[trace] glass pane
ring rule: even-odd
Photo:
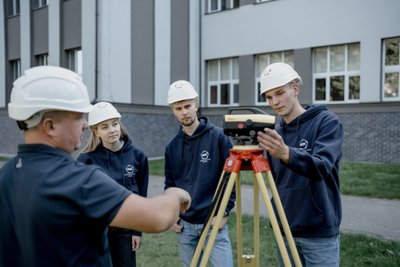
[[[15,3],[15,11],[16,13],[14,14],[20,14],[20,0],[16,0]]]
[[[239,79],[239,63],[238,58],[233,58],[232,61],[233,67],[232,65],[233,70],[231,71],[233,71],[232,75],[233,75],[232,79]]]
[[[266,68],[268,60],[268,54],[261,54],[263,55],[258,55],[256,58],[256,73],[257,77],[260,77],[263,70]]]
[[[323,48],[316,48],[314,51],[314,73],[323,73],[327,72],[327,48],[325,47]]]
[[[356,100],[360,99],[360,76],[350,76],[349,79],[349,94],[348,98],[351,100]]]
[[[399,65],[399,54],[400,38],[395,38],[393,39],[385,40],[385,64],[386,66],[391,65]]]
[[[234,93],[233,91],[234,97],[233,102],[235,103],[239,103],[239,84],[235,84],[233,85],[234,87]]]
[[[211,0],[210,3],[210,11],[214,11],[218,10],[218,0]]]
[[[294,56],[293,51],[288,51],[284,52],[284,62],[292,66],[293,68],[294,66]]]
[[[75,59],[75,55],[74,50],[69,50],[68,53],[68,68],[73,71],[76,71]]]
[[[271,53],[270,56],[270,64],[273,63],[278,62],[282,62],[283,58],[282,60],[282,53],[280,52],[274,52],[276,53]]]
[[[258,102],[266,102],[266,99],[263,93],[263,95],[260,95],[260,82],[257,83],[257,88]]]
[[[360,70],[360,45],[358,44],[352,44],[348,45],[348,70]]]
[[[230,88],[229,84],[221,84],[221,100],[220,104],[229,104],[229,88]]]
[[[214,86],[211,86],[210,91],[210,103],[213,104],[218,104],[218,88],[215,84]]]
[[[8,8],[7,12],[8,11],[7,15],[10,16],[14,15],[14,11],[13,4],[11,2],[7,5],[6,5]]]
[[[343,45],[339,46],[334,46],[330,48],[330,70],[331,72],[340,71],[344,71],[345,69],[345,46]]]
[[[316,91],[315,94],[316,99],[314,100],[326,100],[326,79],[324,78],[319,78],[321,79],[316,79],[315,84]]]
[[[385,97],[398,97],[399,95],[399,73],[397,72],[395,73],[386,73],[385,76]]]
[[[221,2],[221,10],[225,10],[229,8],[229,0],[220,0]]]
[[[333,101],[343,101],[344,99],[344,76],[334,76],[330,78],[330,100]]]
[[[210,60],[212,61],[208,61],[208,81],[217,81],[218,79],[218,61],[216,60]]]
[[[219,62],[221,62],[221,80],[230,80],[230,59],[223,59]]]

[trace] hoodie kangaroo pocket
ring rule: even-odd
[[[313,198],[310,187],[304,187],[300,188],[293,188],[282,190],[279,192],[282,204],[284,208],[289,225],[292,230],[296,230],[312,228],[316,226],[321,224],[323,220],[323,213]]]

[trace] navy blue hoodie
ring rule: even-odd
[[[106,148],[100,143],[95,150],[87,153],[81,153],[78,158],[79,161],[89,165],[94,164],[100,166],[102,170],[118,183],[126,188],[133,193],[146,197],[147,195],[149,174],[148,165],[148,159],[142,150],[134,146],[128,137],[123,138],[124,143],[121,149],[115,152],[112,151]],[[135,232],[135,236],[140,233]]]
[[[192,199],[190,209],[180,216],[184,220],[190,223],[197,224],[204,224],[209,214],[213,196],[216,190],[223,168],[226,159],[229,155],[232,144],[229,138],[224,134],[223,129],[215,126],[205,117],[199,117],[200,124],[192,136],[185,135],[181,126],[177,135],[172,139],[166,147],[165,156],[165,189],[172,187],[179,187],[188,191]],[[234,206],[234,194],[232,194],[227,206],[226,211],[229,213]]]
[[[283,121],[276,129],[290,149],[288,165],[268,154],[272,174],[275,180],[277,187],[293,236],[298,237],[327,237],[339,234],[339,228],[342,216],[339,175],[339,162],[342,156],[343,130],[342,124],[334,113],[328,112],[326,106],[308,106],[304,113],[288,124]]]

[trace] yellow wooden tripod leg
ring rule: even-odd
[[[243,234],[242,230],[243,228],[242,223],[242,219],[241,190],[240,174],[239,172],[236,178],[236,184],[235,182],[236,188],[236,220],[237,240],[237,259],[238,267],[242,267],[243,266],[242,262],[243,248],[243,242],[242,238]]]
[[[279,249],[285,266],[291,266],[290,260],[283,239],[282,234],[280,231],[276,216],[275,215],[267,190],[266,186],[264,182],[262,174],[259,172],[255,174],[257,182],[260,188],[260,191],[263,197],[267,210],[269,217],[278,246]]]
[[[204,246],[208,231],[209,231],[213,217],[213,216],[211,216],[204,227],[202,233],[205,233],[201,235],[195,250],[191,263],[190,267],[196,267],[200,257],[200,256]],[[216,191],[216,192],[213,197],[213,202],[217,196],[218,198],[217,193],[222,185],[222,183],[225,173],[225,171],[223,171],[220,177]],[[214,215],[217,208],[216,204],[213,208],[212,213]]]
[[[260,214],[259,187],[254,174],[253,196],[254,205],[253,212],[253,245],[254,261],[255,259],[254,264],[255,267],[259,267],[260,263],[259,264],[260,247],[259,249],[260,237],[259,239],[260,233],[259,227],[260,223]]]
[[[302,266],[294,240],[287,220],[277,189],[271,173],[270,171],[265,175],[267,175],[269,186],[270,187],[274,202],[276,206],[283,228],[293,259],[294,262],[296,267],[300,267]]]
[[[216,217],[215,224],[216,227],[213,227],[205,249],[204,252],[201,262],[200,267],[206,267],[209,258],[216,238],[216,236],[219,230],[219,225],[220,225],[226,208],[236,180],[236,178],[238,174],[232,172],[230,176],[229,180],[222,198],[222,200]],[[212,221],[213,217],[210,217],[209,221]]]

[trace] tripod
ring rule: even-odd
[[[213,200],[213,207],[207,222],[204,227],[198,243],[190,266],[193,267],[197,266],[201,253],[204,252],[199,267],[205,267],[207,263],[218,232],[218,227],[213,227],[212,229],[205,248],[204,247],[208,232],[211,226],[211,222],[217,210],[215,225],[220,225],[225,209],[227,205],[234,186],[236,183],[236,203],[237,217],[236,215],[238,267],[249,266],[259,267],[259,193],[260,191],[266,206],[270,221],[278,247],[284,263],[285,267],[291,266],[290,259],[269,197],[266,186],[264,182],[262,172],[266,172],[271,193],[289,246],[292,257],[296,267],[302,266],[280,199],[269,166],[268,161],[262,156],[263,150],[254,145],[235,145],[230,152],[230,156],[226,159],[223,171],[215,194]],[[254,255],[243,255],[242,232],[242,215],[240,179],[240,170],[254,170],[254,176]]]

